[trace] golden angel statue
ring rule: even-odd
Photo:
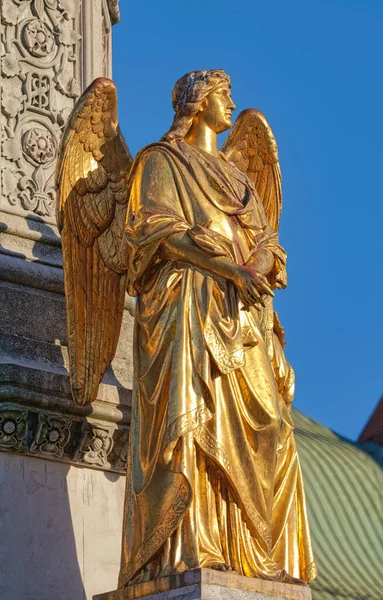
[[[201,567],[235,571],[239,575],[300,584],[313,580],[315,573],[302,478],[294,437],[291,411],[294,389],[294,374],[284,355],[284,333],[273,307],[273,290],[286,286],[286,255],[278,240],[278,226],[282,203],[280,171],[276,141],[264,114],[252,108],[241,112],[220,151],[216,135],[230,128],[233,103],[229,76],[222,69],[190,72],[177,81],[171,95],[175,114],[172,126],[160,141],[143,148],[133,161],[118,126],[116,86],[109,79],[98,79],[87,89],[75,107],[64,132],[57,171],[58,221],[62,236],[72,390],[78,404],[93,402],[105,370],[113,358],[120,330],[125,292],[136,297],[134,340],[134,387],[128,459],[120,587]]]

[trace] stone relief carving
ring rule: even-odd
[[[69,441],[71,435],[70,428],[73,420],[69,417],[65,417],[46,414],[48,413],[38,413],[38,426],[35,432],[35,436],[29,448],[31,452],[40,452],[43,454],[51,454],[61,458],[64,454],[65,447]]]
[[[2,58],[2,102],[1,109],[6,121],[2,127],[2,206],[12,206],[23,211],[34,212],[43,217],[52,216],[54,209],[53,178],[58,141],[62,126],[73,106],[74,99],[81,93],[78,78],[80,70],[79,59],[81,50],[80,11],[82,0],[3,0],[1,17],[2,21],[1,48]]]
[[[126,470],[126,460],[128,445],[128,427],[111,423],[91,422],[80,416],[57,413],[34,407],[21,407],[16,403],[5,403],[0,405],[0,451],[14,452],[100,469],[113,471],[124,474]]]
[[[55,139],[47,129],[35,127],[35,128],[30,129],[23,135],[22,144],[23,151],[32,161],[32,163],[39,164],[43,164],[51,162],[54,158],[56,154],[56,148]]]
[[[27,434],[27,410],[17,407],[17,406],[12,409],[7,409],[6,407],[0,411],[0,449],[19,451],[23,449],[24,439]]]
[[[45,57],[51,54],[55,47],[55,39],[52,30],[46,25],[44,21],[37,19],[29,20],[24,27],[22,33],[22,40],[27,51],[33,56],[40,58]]]
[[[107,459],[113,447],[112,428],[104,427],[98,425],[94,426],[88,422],[84,421],[82,435],[77,449],[74,456],[74,459],[89,465],[97,465],[103,467],[109,467],[110,465]]]

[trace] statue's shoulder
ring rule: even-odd
[[[154,142],[148,145],[143,147],[137,154],[135,160],[142,160],[143,158],[147,159],[148,157],[152,157],[164,155],[173,154],[176,149],[172,143],[159,141],[158,142]]]
[[[185,157],[179,144],[159,141],[150,144],[142,148],[138,153],[135,158],[131,173],[133,174],[139,168],[140,172],[143,169],[157,170],[168,169],[170,165],[176,166],[185,161]]]

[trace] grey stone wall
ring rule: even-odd
[[[117,579],[119,558],[126,447],[130,415],[132,306],[127,301],[121,337],[116,356],[100,388],[97,401],[90,407],[74,407],[69,385],[65,309],[60,237],[55,224],[55,198],[53,180],[58,145],[63,126],[78,96],[93,79],[99,76],[111,76],[111,28],[119,20],[118,0],[1,0],[1,122],[0,255],[0,438],[2,491],[1,505],[7,507],[0,514],[0,552],[5,560],[0,586],[2,600],[64,599],[79,600],[113,587]],[[73,540],[72,546],[66,540],[62,556],[59,549],[68,536]],[[69,572],[76,573],[77,585],[70,581]]]

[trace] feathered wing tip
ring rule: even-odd
[[[126,267],[124,237],[124,230],[128,199],[128,179],[132,158],[118,126],[117,109],[117,97],[115,85],[110,79],[98,78],[90,85],[75,105],[64,131],[60,146],[56,175],[57,207],[57,220],[62,238],[64,276],[66,299],[70,372],[73,397],[76,403],[82,405],[95,400],[100,382],[116,351],[123,313],[126,284]]]
[[[247,109],[240,113],[221,150],[229,161],[233,162],[237,167],[246,174],[253,183],[263,203],[267,219],[270,225],[274,230],[278,230],[280,215],[282,208],[282,185],[277,144],[271,128],[262,112],[256,109]]]

